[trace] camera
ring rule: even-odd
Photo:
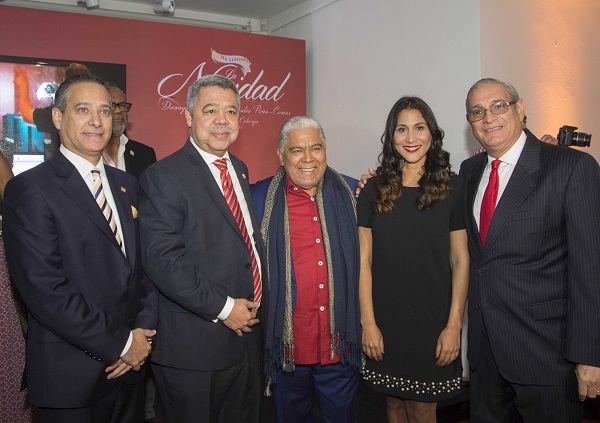
[[[557,137],[559,145],[571,146],[586,147],[590,147],[591,139],[592,135],[587,133],[579,132],[574,132],[578,129],[577,127],[564,125],[559,130]]]

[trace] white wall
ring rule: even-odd
[[[347,0],[339,0],[274,32],[273,35],[305,39],[307,44],[307,113],[318,119],[323,126],[328,140],[328,163],[338,171],[356,177],[365,172],[368,166],[375,166],[381,149],[380,139],[388,113],[395,101],[404,95],[417,95],[429,103],[446,134],[444,145],[451,154],[453,169],[457,171],[461,161],[478,145],[471,135],[465,120],[464,99],[469,87],[480,77],[479,41],[480,37],[480,13],[478,0]]]
[[[482,77],[493,76],[513,83],[524,101],[529,128],[539,136],[545,133],[556,135],[560,126],[564,124],[578,126],[579,130],[593,135],[591,147],[582,149],[600,160],[600,1],[596,0],[503,0],[502,2],[490,1],[481,1],[481,61]]]

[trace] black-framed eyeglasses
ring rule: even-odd
[[[519,101],[519,99],[515,100],[509,101],[500,101],[493,104],[488,108],[475,108],[467,112],[469,122],[475,122],[484,119],[486,111],[490,111],[493,115],[500,115],[506,113],[509,107]]]
[[[119,109],[126,112],[130,111],[132,106],[132,103],[123,102],[119,103],[116,103],[112,102],[113,111],[114,110]]]

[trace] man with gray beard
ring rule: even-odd
[[[154,149],[142,143],[129,139],[124,133],[128,123],[128,114],[133,104],[127,102],[126,93],[114,84],[110,83],[109,85],[112,98],[112,114],[113,122],[112,135],[103,153],[103,160],[105,164],[112,166],[131,174],[139,179],[142,172],[153,163],[157,161]]]

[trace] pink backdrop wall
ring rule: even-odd
[[[194,80],[203,75],[217,73],[227,76],[237,84],[241,93],[241,134],[230,150],[248,164],[252,182],[273,175],[278,165],[276,153],[277,133],[281,123],[290,117],[306,113],[306,98],[305,43],[301,40],[179,25],[0,6],[0,55],[23,56],[126,64],[127,73],[127,97],[134,105],[129,117],[128,136],[154,147],[159,159],[180,148],[189,134],[183,113],[187,89]]]

